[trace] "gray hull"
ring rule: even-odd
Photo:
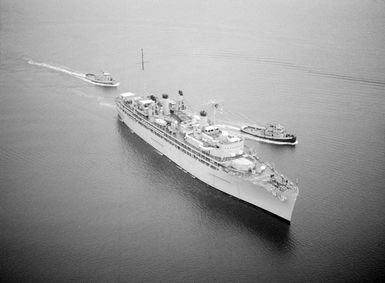
[[[289,191],[285,193],[286,201],[281,201],[272,195],[268,189],[265,181],[261,180],[260,183],[255,184],[221,170],[215,170],[183,152],[175,146],[171,144],[162,137],[155,134],[128,115],[123,110],[123,106],[118,102],[118,113],[122,122],[126,124],[129,128],[145,141],[161,153],[166,156],[179,166],[195,177],[214,188],[274,214],[288,221],[291,221],[292,212],[297,198],[298,192]]]

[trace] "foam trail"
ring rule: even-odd
[[[63,67],[60,67],[44,63],[38,62],[36,62],[32,60],[27,60],[28,64],[44,67],[50,69],[64,73],[81,79],[85,78],[85,74],[80,72],[74,71],[69,70]]]
[[[99,96],[100,97],[97,97],[98,104],[101,106],[111,108],[115,108],[115,105],[111,103],[105,101],[103,97]]]
[[[105,107],[111,108],[115,108],[115,105],[110,103],[104,102],[99,102],[99,105]]]

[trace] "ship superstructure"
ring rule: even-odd
[[[272,166],[264,162],[254,153],[246,149],[244,142],[244,138],[238,135],[231,134],[209,120],[206,111],[201,111],[199,115],[192,112],[186,105],[182,90],[176,100],[170,99],[167,94],[163,94],[161,98],[153,95],[139,96],[132,93],[121,93],[116,100],[117,109],[120,119],[135,133],[161,153],[166,156],[182,168],[198,179],[219,190],[261,208],[290,221],[298,192],[298,186],[276,171]]]

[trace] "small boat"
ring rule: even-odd
[[[253,136],[266,141],[270,141],[279,144],[290,144],[294,145],[297,143],[297,139],[295,135],[287,133],[285,129],[282,125],[278,124],[268,124],[264,127],[252,126],[242,126],[240,130],[242,132]]]
[[[84,79],[85,80],[92,83],[96,85],[108,87],[117,87],[120,83],[113,79],[110,73],[104,72],[100,73],[102,74],[95,74],[89,73],[85,74]]]

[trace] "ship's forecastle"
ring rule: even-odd
[[[290,221],[298,193],[298,187],[267,163],[263,162],[256,154],[246,150],[244,144],[244,138],[225,131],[209,120],[205,111],[201,111],[197,116],[186,107],[182,91],[179,91],[178,99],[172,100],[164,93],[161,98],[153,95],[147,96],[139,96],[132,93],[122,93],[116,99],[117,110],[121,121],[125,123],[131,130],[161,153],[166,156],[182,168],[200,180],[219,190],[272,213],[286,220]]]

